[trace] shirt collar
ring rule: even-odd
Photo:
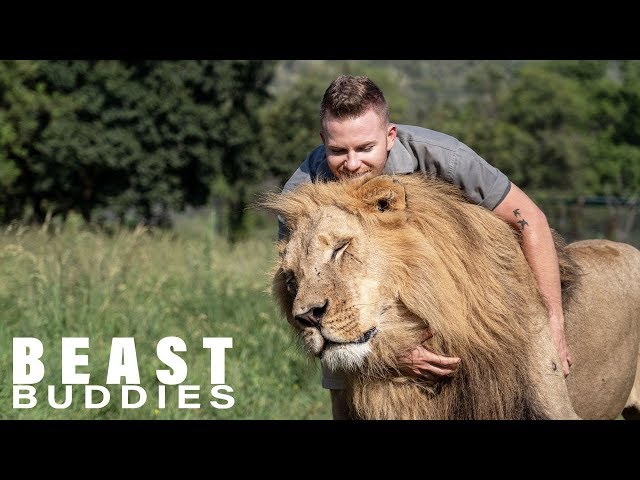
[[[393,146],[389,153],[383,172],[385,174],[402,174],[411,173],[417,170],[418,166],[418,161],[405,147],[396,137],[396,139]]]

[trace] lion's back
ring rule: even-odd
[[[606,264],[617,263],[623,266],[627,265],[636,270],[640,269],[640,250],[629,244],[603,239],[588,239],[574,242],[566,246],[574,258],[579,258],[584,262],[595,265],[602,262]]]
[[[569,244],[566,251],[580,267],[579,282],[571,302],[565,309],[566,335],[573,363],[567,382],[575,411],[581,418],[612,418],[617,412],[600,412],[599,405],[611,405],[611,401],[605,399],[613,392],[622,392],[630,390],[636,368],[640,338],[640,251],[628,244],[606,240],[584,240]],[[617,400],[621,411],[627,398],[621,398]]]

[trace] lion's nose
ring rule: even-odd
[[[307,327],[312,326],[319,327],[322,319],[327,309],[328,305],[328,300],[325,300],[324,304],[320,306],[311,307],[309,310],[302,314],[296,315],[295,318],[303,327]]]

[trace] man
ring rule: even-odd
[[[523,251],[548,305],[551,333],[562,362],[562,372],[567,376],[572,362],[565,341],[558,260],[551,232],[545,216],[529,197],[496,168],[490,165],[466,145],[449,135],[419,127],[389,123],[388,106],[381,90],[367,77],[343,75],[334,80],[324,94],[320,112],[322,145],[313,150],[285,185],[284,190],[291,190],[301,183],[318,180],[356,177],[361,175],[402,174],[420,171],[426,174],[433,174],[460,187],[470,200],[493,211],[501,218],[521,231]],[[458,368],[460,358],[437,355],[420,345],[401,358],[405,372],[432,381],[451,374]],[[344,418],[346,412],[341,395],[344,386],[342,376],[323,367],[323,387],[330,389],[334,418]],[[281,222],[278,230],[281,237],[287,230]],[[434,332],[429,332],[424,340],[430,338]]]

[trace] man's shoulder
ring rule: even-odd
[[[456,150],[460,145],[460,141],[456,138],[445,133],[417,126],[409,125],[397,124],[397,138],[402,144],[409,145],[413,143],[422,143],[443,148],[449,150]]]
[[[308,163],[310,168],[314,173],[317,169],[318,165],[326,161],[326,153],[325,146],[322,144],[312,150],[308,156],[306,160]]]
[[[320,145],[311,151],[304,161],[285,184],[283,190],[286,191],[292,190],[297,186],[303,183],[314,181],[319,178],[329,178],[331,175],[326,162],[326,154],[324,145]]]

